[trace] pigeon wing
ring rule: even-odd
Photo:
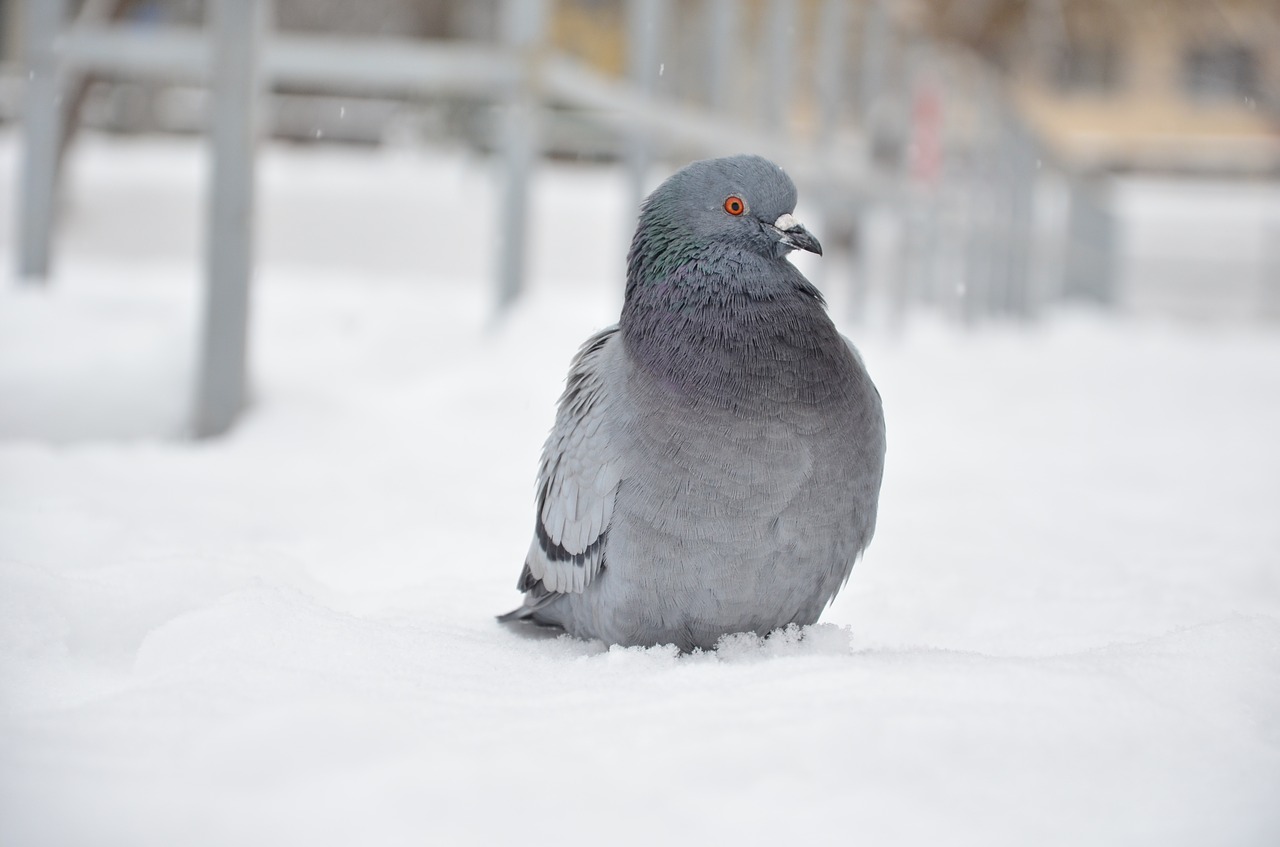
[[[610,348],[619,344],[616,325],[597,334],[585,343],[573,361],[559,405],[556,423],[545,445],[538,475],[537,513],[535,531],[519,584],[521,590],[553,593],[581,593],[593,580],[604,565],[605,544],[621,474],[614,442],[606,422],[613,411],[607,376],[608,362],[617,351]]]

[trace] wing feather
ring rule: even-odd
[[[621,478],[621,468],[607,422],[613,410],[606,370],[617,338],[617,327],[610,327],[588,340],[574,359],[559,406],[556,423],[545,444],[538,476],[537,518],[534,536],[525,564],[530,580],[522,574],[521,589],[540,582],[545,590],[556,593],[581,593],[604,566],[605,539],[611,520],[616,492]]]

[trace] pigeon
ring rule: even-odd
[[[874,533],[886,446],[882,401],[855,347],[834,327],[821,294],[786,257],[794,249],[822,255],[820,243],[794,216],[797,188],[781,167],[757,155],[694,161],[667,179],[644,201],[628,256],[625,296],[619,322],[588,339],[573,360],[538,470],[534,536],[517,583],[524,604],[498,619],[559,627],[571,635],[623,646],[675,645],[680,651],[711,650],[726,633],[752,632],[763,636],[783,626],[813,624],[843,585]]]

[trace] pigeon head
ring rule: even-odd
[[[661,272],[708,249],[741,250],[779,260],[795,248],[821,254],[821,245],[793,215],[797,197],[795,185],[779,166],[757,155],[741,155],[693,162],[673,175],[652,192],[642,208],[631,257],[632,272]]]

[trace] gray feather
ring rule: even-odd
[[[821,250],[804,228],[780,230],[774,222],[790,222],[796,196],[793,183],[777,166],[757,156],[695,162],[663,183],[645,203],[629,257],[626,296],[620,322],[590,339],[575,358],[540,465],[535,534],[517,587],[526,593],[525,605],[503,617],[559,626],[573,634],[625,645],[674,643],[684,650],[712,647],[721,635],[739,631],[767,632],[790,623],[812,624],[843,585],[874,532],[886,444],[880,398],[852,344],[835,330],[818,292],[784,256],[795,245]],[[724,211],[730,195],[744,199],[748,212],[739,216]]]
[[[612,446],[605,421],[615,415],[613,394],[609,391],[607,349],[617,330],[613,327],[590,338],[575,357],[560,404],[556,423],[545,445],[538,477],[537,520],[520,585],[522,591],[537,582],[553,593],[582,593],[593,581],[603,562],[605,537],[612,517],[616,492],[621,478],[621,460]]]

